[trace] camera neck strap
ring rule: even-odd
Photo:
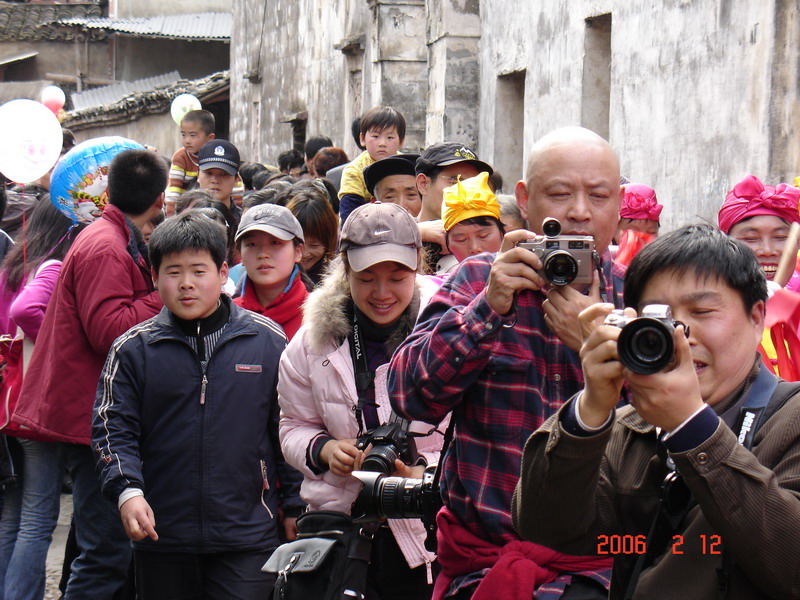
[[[366,349],[364,343],[364,337],[355,307],[352,307],[352,329],[351,333],[348,337],[350,348],[350,352],[354,367],[356,391],[357,391],[357,403],[355,409],[355,415],[358,426],[358,437],[362,436],[364,432],[364,423],[363,412],[367,402],[366,396],[367,390],[372,386],[374,378],[374,372],[369,368],[369,364],[366,356]]]
[[[670,469],[661,487],[661,493],[656,511],[647,535],[646,552],[639,555],[625,591],[624,600],[632,599],[641,572],[655,560],[678,529],[688,513],[696,503],[687,485],[678,472],[674,470],[674,464],[671,459],[666,459]],[[752,447],[754,437],[758,429],[762,424],[762,419],[778,384],[779,380],[770,370],[762,366],[743,401],[739,403],[740,408],[736,412],[736,426],[731,428],[738,438],[739,443],[749,451]],[[733,557],[727,550],[723,550],[722,565],[717,571],[718,581],[718,596],[720,600],[726,598],[733,564]],[[659,440],[659,454],[666,451]],[[674,501],[676,497],[680,498],[679,502]]]

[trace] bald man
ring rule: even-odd
[[[451,411],[456,430],[444,464],[442,491],[445,506],[438,515],[439,558],[442,568],[433,597],[471,598],[477,587],[504,600],[531,599],[534,590],[546,582],[565,598],[603,596],[611,564],[591,558],[576,560],[521,541],[511,522],[511,500],[520,471],[522,450],[528,437],[584,384],[578,350],[580,339],[577,315],[583,308],[600,300],[601,288],[606,299],[621,308],[622,270],[614,265],[606,250],[617,227],[620,198],[618,158],[606,141],[588,130],[572,127],[553,131],[535,144],[528,161],[526,179],[515,186],[518,204],[533,231],[519,230],[506,234],[502,251],[495,256],[485,254],[466,259],[433,297],[420,316],[416,328],[394,354],[388,377],[393,409],[405,417],[436,423]],[[602,258],[602,279],[596,271],[591,286],[551,288],[537,272],[543,265],[535,254],[514,244],[540,233],[543,219],[554,216],[561,222],[564,234],[591,235]],[[514,563],[507,552],[514,548],[548,569],[544,572],[523,561]]]

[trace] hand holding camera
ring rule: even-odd
[[[499,253],[492,267],[487,285],[486,300],[498,314],[508,314],[512,308],[515,294],[523,289],[538,290],[548,285],[559,287],[573,285],[587,285],[593,283],[594,259],[594,243],[591,236],[573,235],[561,235],[561,225],[557,219],[548,218],[542,223],[543,236],[524,230],[517,230],[506,235]]]
[[[320,460],[327,465],[332,474],[340,476],[347,476],[354,470],[355,462],[361,452],[356,446],[356,439],[347,439],[345,440],[329,440],[322,448],[320,452]]]
[[[667,431],[672,431],[703,405],[686,327],[682,323],[673,320],[669,307],[662,305],[645,306],[639,318],[630,307],[624,311],[613,310],[611,304],[594,305],[580,314],[581,324],[587,335],[581,353],[585,379],[585,389],[579,401],[580,418],[590,427],[601,426],[618,400],[623,380],[628,381],[632,394],[632,404],[646,421]],[[604,317],[603,326],[597,326],[600,317]]]

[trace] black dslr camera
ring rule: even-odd
[[[592,280],[592,274],[594,263],[594,242],[592,236],[570,235],[561,235],[561,224],[556,218],[546,218],[542,224],[543,236],[537,236],[533,239],[518,243],[517,246],[527,249],[535,253],[542,260],[543,268],[536,272],[555,286],[564,286],[572,283],[581,284],[590,284]]]
[[[614,310],[606,318],[604,323],[618,327],[622,329],[618,338],[617,346],[620,362],[631,371],[641,374],[653,374],[663,370],[675,360],[675,352],[673,334],[677,326],[683,324],[673,319],[670,307],[666,305],[654,304],[643,308],[639,317],[633,318],[625,317],[623,310]],[[685,332],[688,338],[689,331],[687,326]]]
[[[406,464],[414,464],[418,458],[415,441],[408,433],[408,421],[399,419],[376,428],[359,437],[356,441],[356,447],[363,452],[372,443],[372,448],[366,455],[361,467],[362,471],[369,471],[389,475],[395,470],[394,461],[399,458]]]
[[[439,488],[435,479],[436,465],[428,465],[425,470],[422,479],[398,477],[390,477],[377,472],[356,471],[352,474],[364,483],[364,487],[353,504],[351,514],[356,522],[369,522],[382,521],[388,518],[396,519],[417,518],[421,520],[428,533],[425,544],[429,551],[436,551],[436,515],[443,504]]]

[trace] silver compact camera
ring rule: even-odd
[[[639,317],[631,318],[625,316],[623,310],[614,310],[606,317],[604,324],[618,327],[622,330],[618,338],[617,347],[620,362],[631,371],[641,374],[653,374],[661,371],[674,362],[675,352],[673,334],[677,326],[683,323],[673,320],[670,306],[661,304],[653,304],[643,308]],[[686,331],[687,338],[689,333],[687,326]]]
[[[571,284],[591,284],[595,250],[594,242],[592,236],[568,235],[561,235],[561,224],[556,218],[547,218],[543,221],[542,228],[544,235],[517,244],[517,246],[531,251],[537,255],[542,262],[542,268],[536,272],[555,286],[563,286]]]

